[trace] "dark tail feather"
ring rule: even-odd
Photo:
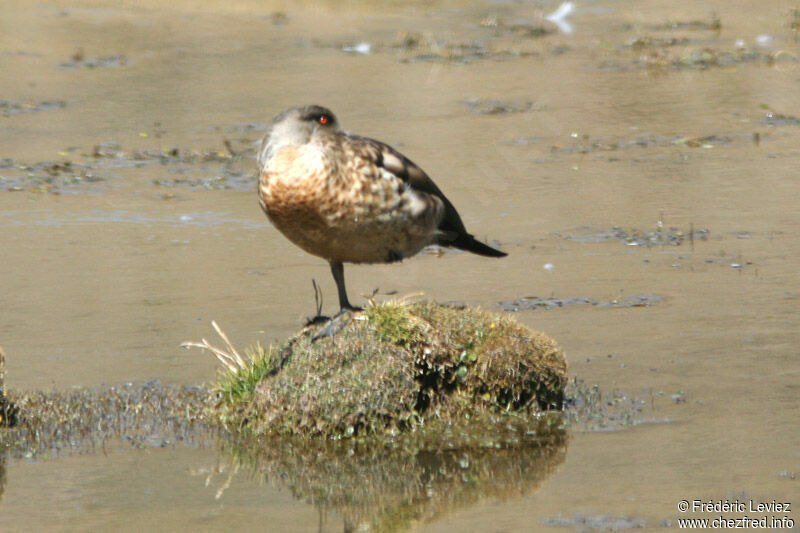
[[[458,238],[447,244],[450,246],[483,256],[492,257],[504,257],[508,255],[506,253],[491,247],[477,240],[472,235],[464,233],[458,236]]]

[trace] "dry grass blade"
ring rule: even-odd
[[[232,373],[235,374],[248,366],[245,361],[232,344],[227,336],[221,329],[215,321],[212,321],[212,325],[226,345],[227,351],[210,344],[204,337],[200,343],[189,341],[181,343],[181,346],[186,348],[195,347],[207,350],[213,353],[216,358]]]
[[[215,321],[212,321],[212,325],[218,334],[223,340],[229,350],[229,357],[235,358],[235,361],[239,368],[244,368],[247,366],[244,359],[237,351],[225,333],[221,329]]]
[[[230,372],[234,373],[238,372],[239,367],[231,361],[236,361],[222,350],[210,344],[206,339],[202,339],[201,343],[188,341],[181,344],[181,347],[188,348],[195,347],[211,351],[215,356]]]

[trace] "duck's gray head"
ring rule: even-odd
[[[308,105],[291,108],[279,114],[273,118],[263,138],[258,160],[259,165],[261,169],[265,164],[278,149],[287,146],[298,146],[308,143],[316,132],[323,131],[329,131],[334,132],[340,129],[338,121],[333,113],[327,108],[317,105]]]

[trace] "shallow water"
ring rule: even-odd
[[[441,302],[465,302],[501,312],[499,304],[529,297],[615,302],[632,295],[654,295],[645,306],[567,305],[517,311],[517,319],[556,338],[566,350],[572,375],[650,404],[637,427],[610,432],[574,431],[563,461],[537,489],[468,502],[411,526],[422,531],[520,531],[588,528],[592,517],[628,518],[619,523],[656,528],[686,516],[713,518],[710,514],[677,512],[680,499],[788,501],[800,506],[799,378],[800,221],[797,217],[800,93],[800,55],[791,3],[693,2],[601,2],[579,3],[571,18],[574,33],[527,37],[555,3],[288,4],[242,0],[218,5],[90,2],[14,2],[0,23],[0,100],[8,102],[0,126],[0,173],[0,343],[8,354],[9,388],[63,388],[152,379],[181,384],[213,381],[217,366],[210,356],[178,347],[182,341],[211,337],[210,320],[218,321],[237,345],[281,340],[314,311],[312,277],[323,287],[326,311],[334,308],[335,290],[326,265],[293,246],[268,225],[255,199],[253,150],[269,117],[292,105],[314,101],[332,107],[346,129],[390,142],[427,170],[460,211],[468,228],[511,254],[500,262],[461,253],[424,254],[398,265],[346,267],[351,300],[419,292]],[[260,483],[241,470],[218,500],[203,474],[220,463],[212,449],[124,449],[35,462],[9,461],[0,509],[0,529],[206,529],[342,530],[342,518],[290,497],[288,488]],[[372,46],[368,55],[341,50],[365,42]],[[709,29],[714,11],[722,27]],[[699,54],[708,48],[718,64]]]

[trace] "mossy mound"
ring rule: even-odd
[[[513,441],[541,427],[540,412],[562,408],[567,380],[564,354],[552,339],[509,318],[494,316],[474,309],[449,307],[430,303],[401,304],[376,304],[357,314],[333,336],[315,338],[324,326],[310,326],[278,350],[265,353],[253,363],[267,370],[242,372],[232,375],[222,389],[239,393],[223,395],[222,419],[262,435],[296,435],[335,438],[376,435],[392,437],[402,432],[421,433],[434,428],[437,434],[459,435],[451,445],[488,445],[485,436],[503,433]],[[259,381],[248,388],[240,382],[258,374]]]

